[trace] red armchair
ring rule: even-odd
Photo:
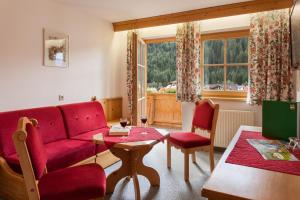
[[[99,199],[103,199],[105,194],[106,180],[104,170],[97,164],[90,164],[67,168],[62,169],[48,173],[46,168],[47,156],[41,137],[36,128],[37,122],[36,120],[30,120],[24,117],[19,120],[17,131],[13,134],[13,139],[19,159],[25,181],[26,191],[30,200],[36,200],[40,199],[45,200],[78,200]]]
[[[214,103],[210,100],[203,100],[196,103],[192,125],[191,132],[185,132],[171,133],[167,141],[167,165],[170,170],[171,166],[171,147],[179,148],[184,154],[184,177],[185,181],[189,181],[189,155],[192,154],[192,159],[195,164],[196,161],[195,152],[204,148],[208,147],[210,152],[210,167],[212,172],[214,168],[214,141],[217,121],[219,109],[219,105]],[[207,138],[194,133],[196,128],[200,128],[200,129],[208,131],[210,134],[210,138]]]

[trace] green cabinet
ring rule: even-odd
[[[288,140],[288,137],[296,137],[297,135],[297,103],[286,102],[278,101],[263,101],[263,106],[262,111],[263,116],[262,120],[263,126],[263,136],[276,139]]]

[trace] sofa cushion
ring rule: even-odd
[[[92,156],[95,155],[95,145],[92,141],[72,140],[67,139],[65,140],[58,141],[50,143],[44,145],[48,159],[47,164],[47,170],[52,171],[63,168],[68,167]],[[12,155],[5,157],[5,159],[10,167],[16,172],[22,174],[22,172],[17,154],[12,154]],[[105,145],[97,145],[97,153],[103,152],[107,149]]]
[[[91,142],[85,141],[66,139],[65,140],[61,140],[46,144],[45,147],[47,156],[48,156],[47,168],[50,172],[51,171],[71,166],[71,165],[75,164],[92,156],[95,155],[95,144]]]
[[[196,134],[192,132],[178,132],[174,133],[171,133],[169,138],[168,139],[170,142],[180,147],[186,148],[190,148],[203,146],[210,145],[211,141],[210,139]]]
[[[43,176],[38,185],[40,193],[41,200],[77,200],[96,199],[105,196],[106,186],[106,179],[105,174],[103,168],[98,165],[93,163],[64,169],[49,173]]]
[[[37,128],[41,136],[44,143],[47,143],[67,138],[63,120],[61,113],[59,109],[55,107],[44,107],[42,108],[38,108],[22,110],[6,112],[1,112],[0,115],[0,155],[6,157],[16,153],[12,138],[12,136],[17,127],[17,125],[19,118],[24,117],[33,118],[37,119],[38,123]]]
[[[100,129],[99,129],[92,131],[87,132],[76,136],[71,138],[72,139],[76,140],[85,141],[93,142],[93,136],[96,134],[102,133],[104,134],[108,134],[109,130],[109,128],[102,128]],[[104,145],[97,145],[96,148],[96,152],[99,153],[103,152],[103,151],[107,150],[107,147]]]
[[[86,132],[91,131],[98,129],[107,127],[107,125],[103,109],[100,103],[96,101],[94,102],[88,102],[72,104],[63,105],[59,106],[62,112],[67,130],[68,134],[70,138]]]
[[[28,150],[32,166],[35,176],[35,177],[38,181],[41,178],[45,171],[47,160],[47,156],[45,150],[44,145],[41,139],[41,136],[35,127],[31,124],[27,124],[26,127],[27,136],[26,141],[27,150]]]
[[[75,139],[85,141],[91,141],[93,140],[93,136],[97,134],[102,133],[106,135],[108,134],[109,130],[109,128],[100,128],[102,129],[92,130],[94,131],[89,131],[85,133],[72,137],[71,138],[71,139]]]

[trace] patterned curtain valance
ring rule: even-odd
[[[284,10],[280,10],[260,13],[256,14],[251,17],[249,44],[250,81],[250,103],[255,104],[261,104],[263,100],[277,100],[286,101],[294,99],[292,72],[290,54],[290,42],[289,19],[289,13],[288,8]]]
[[[183,102],[193,102],[199,99],[200,97],[201,86],[200,81],[200,31],[199,24],[195,22],[191,22],[187,23],[181,24],[177,26],[176,41],[176,52],[177,86],[177,100]]]

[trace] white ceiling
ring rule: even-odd
[[[110,22],[115,22],[127,20],[154,16],[196,9],[216,6],[249,1],[251,0],[52,0],[57,2],[75,6],[79,7],[84,10],[92,14],[102,18]]]

